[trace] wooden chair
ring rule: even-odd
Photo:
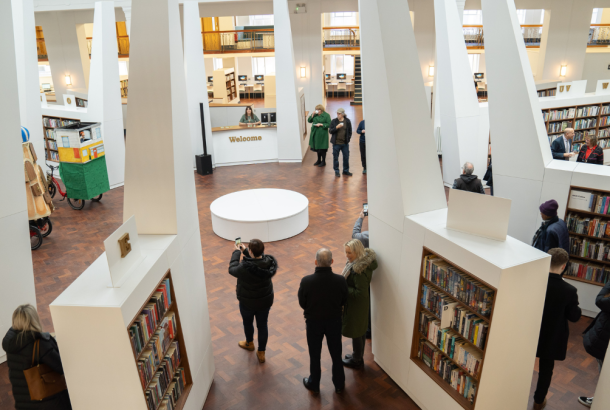
[[[344,96],[347,92],[347,87],[345,82],[341,82],[337,84],[337,94],[342,91],[344,94]]]
[[[239,84],[239,89],[240,97],[243,98],[244,98],[245,93],[246,95],[246,90],[244,85],[243,84]]]
[[[261,84],[255,84],[253,90],[255,98],[258,92],[261,96],[262,98],[263,89]]]

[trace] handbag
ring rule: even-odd
[[[40,358],[39,345],[40,340],[36,340],[34,344],[32,359],[32,368],[23,371],[26,379],[30,395],[32,401],[40,401],[44,399],[57,394],[67,389],[67,387],[64,374],[63,376],[54,371],[47,364],[40,364]],[[35,366],[35,362],[39,363]]]

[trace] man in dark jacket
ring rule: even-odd
[[[254,350],[253,338],[254,334],[253,322],[255,317],[258,331],[258,345],[257,357],[260,363],[265,363],[265,353],[268,336],[268,329],[267,324],[269,312],[274,300],[272,277],[276,274],[278,267],[276,260],[273,256],[264,254],[264,243],[257,239],[251,239],[248,249],[242,244],[236,245],[230,261],[229,274],[237,278],[236,292],[243,323],[246,340],[238,343],[240,347],[250,351]],[[240,256],[243,251],[244,258],[240,264]]]
[[[596,298],[596,306],[601,310],[584,332],[583,341],[584,348],[591,356],[595,357],[598,363],[600,374],[603,364],[604,358],[608,349],[610,338],[610,282],[607,282]],[[582,396],[577,400],[582,404],[588,407],[592,407],[593,397]]]
[[[569,236],[567,226],[563,220],[559,219],[557,214],[558,204],[556,200],[549,200],[540,205],[539,209],[543,220],[541,226],[536,232],[531,245],[544,252],[548,252],[551,248],[561,248],[569,253]]]
[[[339,108],[337,111],[337,118],[333,119],[329,128],[329,132],[332,136],[330,141],[333,146],[333,165],[336,177],[340,177],[339,168],[339,153],[341,152],[343,156],[343,174],[349,176],[353,176],[349,171],[349,144],[351,139],[352,131],[351,121],[346,117],[344,108]]]
[[[362,120],[359,124],[356,132],[360,135],[359,144],[361,157],[361,161],[363,169],[363,174],[367,174],[366,155],[366,147],[365,124],[365,120]]]
[[[573,128],[566,128],[563,135],[557,138],[552,142],[551,146],[551,150],[553,158],[559,160],[564,160],[568,161],[572,157],[578,154],[572,152],[572,142],[575,132]]]
[[[463,167],[463,172],[460,178],[455,179],[452,188],[455,189],[467,191],[475,193],[485,194],[484,188],[480,179],[478,179],[476,175],[473,175],[474,167],[472,163],[466,162]]]
[[[345,385],[345,376],[342,359],[342,344],[341,333],[343,308],[347,302],[348,290],[346,281],[342,275],[333,274],[331,266],[333,262],[331,250],[322,248],[316,253],[315,270],[314,274],[302,278],[298,292],[299,305],[303,308],[306,321],[306,330],[310,361],[310,376],[303,379],[304,386],[315,393],[319,392],[321,373],[321,353],[324,336],[326,336],[328,349],[332,359],[332,378],[336,393],[342,393]]]
[[[536,356],[539,358],[539,376],[536,390],[534,396],[534,410],[542,410],[546,404],[546,396],[551,383],[555,360],[561,361],[565,360],[568,345],[569,331],[568,321],[577,322],[581,316],[581,310],[579,306],[577,291],[575,287],[563,280],[561,275],[570,259],[567,252],[560,248],[554,248],[547,251],[551,256],[550,270],[542,319]]]

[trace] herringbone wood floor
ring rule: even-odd
[[[367,343],[365,371],[346,370],[347,392],[341,396],[334,394],[330,377],[330,359],[325,346],[323,353],[322,393],[318,396],[310,395],[301,384],[302,377],[307,376],[309,365],[302,312],[297,302],[296,293],[301,277],[312,272],[314,252],[322,246],[329,247],[334,253],[337,266],[343,264],[342,244],[350,238],[352,226],[366,198],[366,176],[362,175],[359,157],[358,139],[352,139],[350,164],[354,177],[335,178],[330,164],[324,169],[311,166],[316,157],[309,153],[302,164],[269,164],[218,168],[212,176],[196,176],[199,213],[216,370],[214,381],[204,409],[419,409],[408,396],[377,366]],[[267,363],[259,365],[253,353],[240,350],[236,343],[244,337],[235,295],[235,279],[226,273],[233,244],[214,235],[211,227],[209,205],[215,199],[230,192],[259,187],[273,187],[291,189],[302,193],[310,199],[310,224],[307,230],[296,237],[267,245],[267,252],[277,257],[280,269],[274,280],[276,299],[270,315],[270,337],[267,353]],[[53,331],[48,305],[103,252],[102,241],[122,223],[123,189],[109,191],[100,203],[88,202],[83,211],[72,211],[65,202],[56,202],[58,210],[53,216],[54,231],[33,254],[38,307],[46,331]],[[580,408],[575,399],[579,395],[593,394],[597,378],[597,368],[594,360],[583,351],[581,333],[590,321],[583,318],[578,324],[571,324],[570,348],[567,361],[557,364],[547,409],[559,410]],[[14,408],[6,363],[0,366],[0,410]],[[329,99],[329,112],[333,114],[340,106],[344,108],[356,127],[361,118],[361,107],[350,106],[347,99]],[[344,351],[351,352],[350,340],[344,339]],[[532,383],[534,389],[537,376],[535,370]]]

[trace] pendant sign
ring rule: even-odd
[[[597,81],[595,92],[596,95],[610,95],[610,86],[609,88],[610,83],[610,79],[606,78],[607,79],[601,79]]]
[[[563,92],[565,87],[565,85],[564,87],[563,85],[559,87],[561,93],[562,92]]]
[[[609,83],[607,82],[606,82],[601,85],[603,85],[603,89],[606,90],[608,87]]]
[[[571,85],[567,85],[566,88],[566,92],[569,92],[570,90]]]
[[[118,241],[119,247],[120,245],[121,254],[121,258],[124,258],[131,252],[132,248],[130,242],[129,244],[129,240],[130,238],[129,233],[126,233],[122,235]]]

